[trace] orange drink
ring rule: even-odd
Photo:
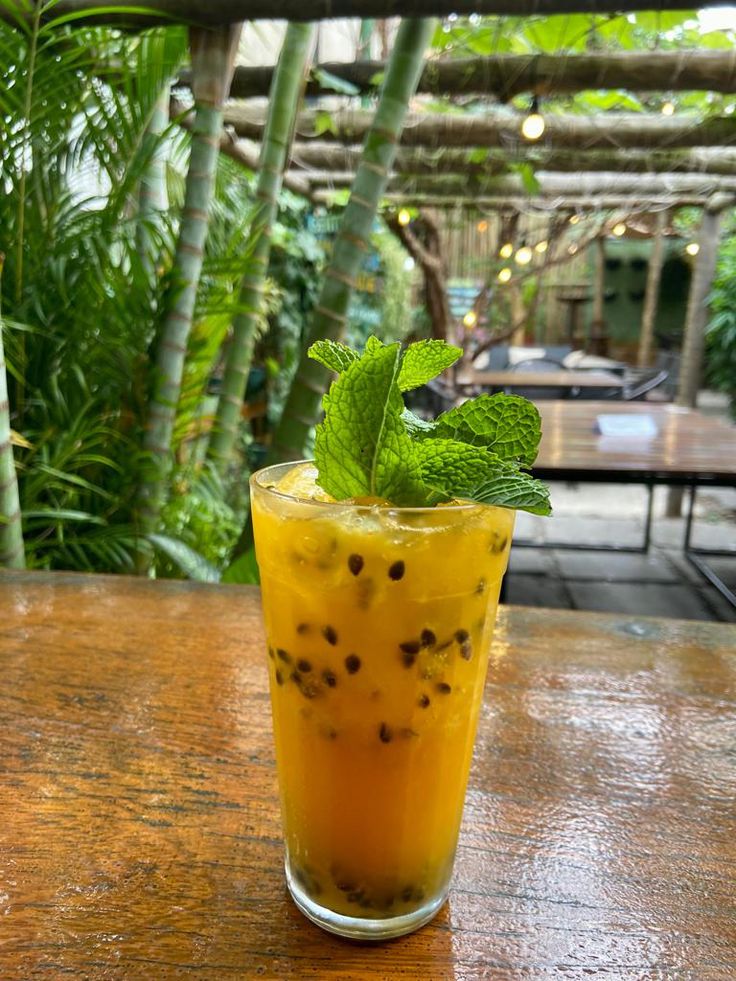
[[[358,938],[387,938],[409,932],[431,919],[447,898],[501,582],[507,564],[515,511],[471,502],[409,509],[369,503],[331,502],[315,484],[313,467],[286,463],[259,472],[251,479],[253,520],[262,587],[277,764],[286,850],[286,876],[293,899],[308,917],[331,932]]]

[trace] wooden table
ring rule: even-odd
[[[559,400],[539,403],[543,434],[535,470],[548,479],[592,480],[628,482],[645,482],[642,478],[668,484],[719,483],[736,486],[736,427],[697,411],[673,405],[643,402],[577,401]],[[654,438],[630,437],[602,437],[595,426],[599,414],[637,414],[650,416],[658,429]]]
[[[520,389],[566,389],[570,392],[576,389],[589,390],[622,390],[624,383],[620,375],[608,371],[590,370],[564,370],[541,373],[530,371],[487,371],[468,370],[457,373],[456,385],[461,388],[484,388],[497,391]]]
[[[492,655],[451,898],[433,923],[416,934],[375,948],[330,937],[304,919],[289,899],[284,884],[263,638],[256,589],[59,574],[0,574],[0,741],[0,977],[111,979],[316,979],[320,981],[486,979],[734,979],[736,973],[736,627],[513,607],[501,613]]]
[[[656,484],[687,486],[691,491],[683,547],[686,558],[736,608],[736,595],[723,581],[706,560],[707,556],[736,556],[734,549],[709,550],[695,549],[691,546],[694,506],[697,489],[706,486],[736,487],[736,427],[692,409],[646,402],[574,401],[559,400],[539,403],[543,434],[534,472],[545,480],[644,484],[649,492],[643,546],[602,546],[620,551],[648,551],[652,518],[652,491]],[[651,438],[601,436],[595,427],[598,414],[641,414],[651,416],[657,428],[657,435]],[[551,543],[555,548],[574,547],[564,543]]]

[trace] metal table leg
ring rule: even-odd
[[[718,591],[732,606],[736,608],[736,593],[729,588],[710,565],[706,562],[703,556],[718,557],[731,557],[736,558],[736,550],[732,549],[718,550],[692,549],[691,540],[695,500],[697,491],[697,487],[694,483],[691,488],[691,492],[685,530],[685,535],[683,545],[683,552],[685,557],[702,576],[715,587]]]

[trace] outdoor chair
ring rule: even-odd
[[[624,376],[623,400],[630,401],[644,399],[648,394],[663,386],[669,376],[669,372],[664,369],[629,369]]]

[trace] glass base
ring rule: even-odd
[[[326,931],[350,939],[368,941],[380,941],[395,938],[415,931],[432,920],[446,900],[449,892],[449,886],[439,895],[430,899],[420,907],[407,914],[379,918],[353,917],[335,912],[314,901],[304,890],[290,873],[287,862],[285,867],[287,886],[296,905],[307,918]]]

